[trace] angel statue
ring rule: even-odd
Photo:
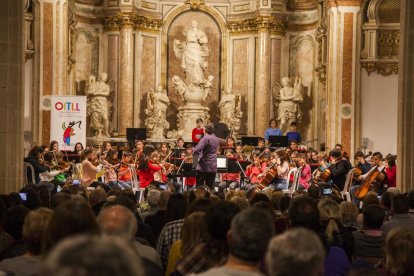
[[[293,87],[290,78],[284,77],[281,81],[282,85],[278,84],[279,88],[279,94],[274,95],[276,100],[277,114],[277,119],[281,128],[285,129],[293,122],[301,122],[302,118],[302,114],[301,110],[300,105],[303,101],[303,86],[302,81],[300,77],[297,77],[296,76]]]
[[[191,24],[192,24],[192,28],[184,33],[186,36],[187,42],[181,42],[175,38],[173,45],[174,52],[177,58],[181,59],[181,68],[185,71],[186,75],[186,79],[185,83],[189,84],[198,85],[205,83],[204,72],[208,65],[207,58],[210,52],[208,44],[208,39],[205,33],[197,28],[198,22],[194,19]]]
[[[241,110],[241,93],[234,93],[232,90],[228,89],[225,91],[223,91],[223,94],[218,106],[220,110],[220,121],[226,124],[229,128],[233,137],[237,135],[237,132],[240,128],[240,120],[243,114]]]
[[[167,109],[170,103],[166,90],[162,86],[158,86],[157,91],[151,90],[147,97],[147,108],[145,109],[145,113],[147,117],[145,121],[145,125],[149,130],[151,134],[150,139],[161,139],[165,138],[164,133],[169,127],[169,124],[166,118]]]
[[[87,115],[90,116],[90,127],[94,129],[96,137],[110,137],[109,132],[109,124],[112,104],[111,99],[111,93],[113,92],[107,79],[107,73],[100,73],[97,82],[95,76],[91,75],[89,78],[89,82],[86,88],[86,95],[88,96],[87,107]]]

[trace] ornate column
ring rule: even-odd
[[[358,59],[357,42],[358,13],[360,12],[361,0],[344,0],[338,1],[327,0],[328,25],[327,46],[327,82],[326,86],[327,94],[327,138],[326,145],[328,150],[332,149],[336,143],[341,143],[345,151],[352,154],[355,146],[355,92],[357,88],[356,79],[357,68],[359,68]]]
[[[414,55],[413,48],[414,50],[414,3],[410,0],[403,0],[401,3],[401,39],[399,55],[399,82],[398,105],[398,134],[397,139],[398,143],[397,148],[398,163],[397,168],[397,185],[403,192],[407,192],[414,188],[414,136],[413,134],[414,128]]]
[[[121,13],[122,18],[120,34],[119,73],[119,84],[118,88],[119,94],[118,110],[122,110],[119,114],[119,119],[118,130],[121,135],[126,135],[126,128],[133,127],[133,56],[133,28],[134,20],[136,16],[135,13]]]
[[[258,37],[256,40],[256,60],[255,83],[255,135],[262,137],[267,129],[270,116],[271,94],[270,93],[271,88],[270,81],[271,81],[270,74],[271,65],[270,54],[270,28],[274,18],[270,16],[259,16],[254,19],[257,23],[258,33]]]

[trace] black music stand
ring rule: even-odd
[[[259,141],[260,137],[250,136],[244,136],[246,137],[242,137],[242,145],[253,146],[257,146]]]
[[[280,148],[284,147],[288,147],[289,145],[288,141],[288,137],[286,136],[275,136],[271,135],[268,140],[272,147]]]
[[[217,172],[219,173],[228,172],[228,164],[229,160],[227,156],[222,155],[218,155],[220,156],[217,156]]]

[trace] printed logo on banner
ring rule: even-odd
[[[75,144],[78,143],[86,144],[86,96],[52,96],[51,99],[51,140],[61,141],[59,144],[61,150],[68,150],[73,151]]]

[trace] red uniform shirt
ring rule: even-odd
[[[204,131],[203,128],[199,129],[200,128],[194,128],[192,131],[192,140],[194,143],[198,143],[203,136],[204,135]]]
[[[142,188],[146,188],[150,183],[154,181],[154,173],[162,169],[161,168],[161,167],[157,165],[152,164],[152,163],[150,160],[148,163],[148,168],[143,169],[139,170],[140,187]]]

